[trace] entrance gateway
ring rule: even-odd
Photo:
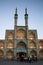
[[[26,49],[22,48],[20,49],[18,49],[16,54],[17,58],[26,57],[27,56],[27,52]]]
[[[24,57],[28,56],[27,55],[26,43],[25,45],[25,43],[21,41],[21,42],[18,43],[16,49],[17,47],[16,52],[16,57],[19,58],[23,56]]]

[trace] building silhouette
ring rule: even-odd
[[[17,25],[18,17],[17,8],[16,8],[14,16],[14,29],[12,30],[6,30],[5,36],[5,40],[0,40],[0,59],[11,59],[18,58],[23,55],[23,56],[27,57],[25,56],[29,56],[33,55],[38,57],[39,58],[43,59],[43,39],[38,39],[38,37],[37,30],[32,30],[28,29],[28,16],[27,9],[26,7],[24,16],[25,20],[25,26],[19,26]]]

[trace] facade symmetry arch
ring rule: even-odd
[[[20,39],[25,39],[26,38],[26,34],[25,30],[21,29],[18,29],[17,32],[17,38]]]
[[[17,52],[26,52],[27,47],[25,43],[21,41],[17,44],[16,49],[17,47]]]
[[[35,33],[33,32],[29,32],[28,35],[28,39],[35,39]]]
[[[32,41],[30,41],[29,44],[29,48],[36,48],[36,42]]]
[[[4,47],[4,42],[0,41],[0,49],[3,49]]]
[[[37,56],[37,51],[35,50],[31,50],[30,52],[30,56],[33,56],[31,55],[36,56]]]
[[[7,48],[14,48],[14,43],[12,41],[8,41],[6,45]]]
[[[7,59],[13,59],[14,57],[14,52],[12,50],[8,50],[6,53]]]
[[[43,57],[43,49],[42,49],[39,51],[39,55],[42,60]]]
[[[39,40],[38,43],[38,47],[42,49],[43,47],[43,41],[41,40]]]
[[[0,49],[0,59],[3,59],[4,57],[4,51]]]
[[[8,32],[7,38],[9,39],[13,39],[14,37],[14,35],[11,31],[9,34]]]

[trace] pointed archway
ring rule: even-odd
[[[0,50],[0,59],[3,59],[4,58],[4,54],[3,50]]]
[[[19,57],[19,58],[23,56],[24,58],[27,54],[27,47],[25,43],[21,41],[21,42],[18,43],[16,47],[17,48],[16,53],[17,57]]]
[[[43,50],[42,48],[39,52],[40,59],[43,59]]]
[[[33,56],[31,55],[36,56],[37,56],[37,52],[35,50],[31,50],[33,51],[30,51],[30,56]]]
[[[14,52],[12,50],[8,50],[6,53],[7,57],[7,59],[13,59],[14,57]]]

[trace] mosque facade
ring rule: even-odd
[[[33,55],[39,57],[37,58],[43,59],[43,39],[38,39],[38,37],[37,30],[35,29],[30,30],[32,29],[28,29],[28,16],[27,9],[25,9],[24,20],[25,18],[25,26],[18,26],[17,24],[18,20],[18,16],[17,9],[15,10],[14,19],[14,29],[12,30],[6,30],[5,35],[5,39],[4,40],[0,40],[0,59],[11,59],[18,58],[23,55],[24,57]]]

